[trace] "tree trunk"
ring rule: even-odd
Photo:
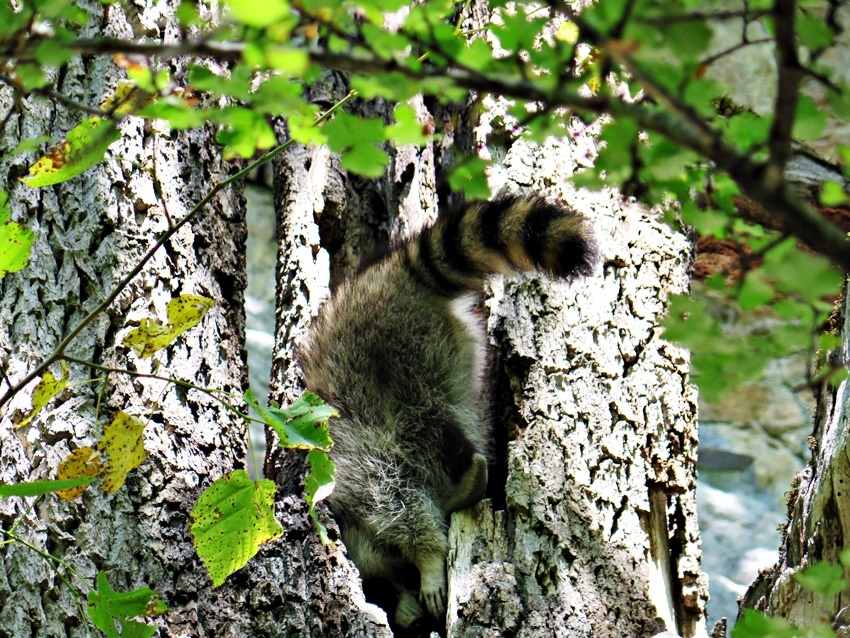
[[[794,577],[794,573],[822,561],[838,565],[840,552],[848,546],[848,531],[850,527],[850,508],[848,504],[848,489],[850,485],[850,435],[847,424],[850,413],[850,385],[845,379],[835,388],[826,383],[819,391],[811,441],[813,457],[791,486],[788,502],[788,521],[781,533],[780,559],[772,568],[763,570],[740,602],[739,619],[746,609],[757,609],[771,616],[781,616],[794,626],[804,628],[824,622],[844,631],[839,636],[849,635],[850,621],[846,609],[850,604],[850,589],[831,595],[819,594],[803,589]],[[850,333],[848,295],[845,289],[839,313],[833,318],[833,324],[840,336],[842,344],[824,364],[845,368],[850,357]]]
[[[30,408],[33,383],[5,406],[0,421],[0,484],[56,477],[57,465],[72,451],[95,441],[119,409],[145,420],[144,445],[149,457],[114,495],[90,486],[82,498],[68,503],[54,496],[0,499],[0,526],[63,562],[61,567],[18,542],[0,544],[0,636],[85,636],[85,598],[77,602],[63,578],[84,594],[92,588],[97,570],[105,571],[112,586],[119,591],[150,585],[171,607],[159,621],[162,636],[227,636],[222,605],[230,587],[214,592],[189,540],[188,515],[201,490],[226,472],[245,465],[245,424],[204,392],[112,372],[105,383],[72,385],[48,405],[30,425],[16,430],[14,425]],[[36,243],[28,267],[2,279],[0,346],[8,355],[7,380],[14,383],[45,358],[80,320],[101,302],[156,238],[235,168],[222,163],[209,129],[172,134],[157,124],[131,117],[120,124],[122,138],[111,147],[111,159],[66,183],[36,190],[17,182],[35,158],[32,153],[7,159],[0,178],[10,197],[14,218],[35,231]],[[245,232],[241,191],[238,187],[218,195],[192,224],[183,227],[154,257],[111,306],[73,341],[66,354],[102,365],[148,373],[174,377],[193,384],[239,392],[245,388],[243,288]],[[129,328],[150,315],[164,322],[166,302],[181,293],[209,296],[217,303],[200,324],[151,359],[140,359],[120,343]],[[132,38],[138,31],[167,40],[178,37],[172,14],[177,3],[164,1],[144,7],[82,3],[91,16],[89,36]],[[32,95],[12,115],[4,129],[1,156],[16,146],[19,139],[47,135],[59,139],[85,116]],[[122,75],[108,57],[73,58],[59,89],[64,96],[84,104],[98,105]],[[105,374],[75,363],[69,367],[72,384]],[[0,88],[1,112],[12,109],[12,90]]]
[[[583,157],[593,154],[593,137],[577,132],[575,144],[550,143],[541,148],[515,142],[508,151],[486,146],[501,105],[495,105],[476,131],[460,126],[451,132],[502,158],[492,170],[494,191],[508,185],[570,202],[594,222],[605,262],[598,277],[570,284],[549,282],[535,276],[493,281],[486,304],[493,343],[498,346],[501,364],[492,384],[497,391],[497,460],[491,473],[490,500],[453,518],[450,537],[449,636],[651,636],[667,629],[686,637],[704,635],[706,581],[699,568],[700,553],[695,507],[696,396],[688,380],[688,354],[659,338],[657,326],[668,294],[686,291],[690,250],[684,238],[638,207],[623,207],[616,196],[575,192],[565,183]],[[434,166],[440,166],[443,149],[435,149],[436,161],[428,165],[429,148],[412,159],[402,150],[393,156],[396,162],[377,188],[338,174],[336,158],[319,149],[292,147],[276,170],[281,182],[278,346],[273,391],[285,403],[301,391],[291,338],[301,334],[328,291],[327,282],[351,270],[355,256],[365,254],[363,226],[415,230],[416,224],[401,224],[405,198],[394,193],[418,193],[418,199],[433,203]],[[293,494],[300,492],[304,463],[298,454],[273,453],[267,468]],[[333,547],[314,571],[345,570],[346,559]],[[348,581],[336,605],[346,608],[345,597],[353,592]],[[442,118],[420,110],[423,121]],[[371,237],[382,245],[387,238],[378,234]]]
[[[699,568],[700,552],[695,506],[696,394],[688,379],[688,354],[661,339],[657,326],[668,294],[686,291],[690,250],[684,238],[638,207],[624,206],[614,194],[577,192],[565,181],[593,150],[594,138],[577,130],[572,143],[550,141],[541,147],[515,142],[493,170],[492,187],[528,188],[567,202],[593,220],[604,261],[600,275],[568,284],[523,277],[494,280],[487,303],[492,342],[499,347],[503,414],[508,415],[507,424],[496,430],[504,439],[507,474],[503,497],[507,511],[494,511],[489,503],[455,516],[452,527],[453,568],[449,636],[648,636],[666,630],[685,636],[703,636],[706,581]],[[505,117],[498,100],[479,130]],[[481,145],[495,157],[502,155],[481,138]]]

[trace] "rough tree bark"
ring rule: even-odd
[[[491,181],[496,190],[504,186],[540,191],[569,203],[590,218],[597,231],[603,263],[599,276],[567,284],[524,277],[493,281],[487,303],[492,342],[499,347],[507,424],[505,512],[493,511],[489,503],[455,517],[452,528],[453,570],[449,636],[650,636],[665,629],[683,636],[703,636],[706,581],[699,568],[700,550],[695,506],[696,394],[688,379],[688,354],[661,339],[658,328],[667,295],[686,291],[690,250],[686,241],[645,211],[622,203],[615,194],[576,192],[565,181],[593,152],[593,138],[578,125],[570,143],[550,141],[541,147],[516,142],[506,152],[480,145],[499,159]],[[494,121],[510,122],[498,101],[479,129],[487,130]]]
[[[15,430],[13,423],[29,410],[33,383],[5,407],[0,418],[0,483],[55,478],[57,466],[72,450],[94,443],[115,411],[123,410],[148,422],[143,439],[149,457],[117,493],[108,495],[93,486],[77,501],[65,502],[56,497],[0,499],[0,526],[50,553],[76,571],[52,563],[20,543],[0,543],[0,636],[52,638],[89,635],[85,628],[85,599],[77,602],[59,574],[84,593],[92,588],[97,570],[106,571],[111,585],[120,591],[147,585],[158,591],[171,608],[159,621],[162,636],[227,636],[227,616],[222,611],[227,587],[214,593],[190,542],[187,522],[190,509],[202,488],[229,470],[245,465],[245,424],[204,393],[111,372],[106,383],[76,385],[65,390],[30,426]],[[107,162],[62,185],[35,190],[18,182],[35,155],[19,155],[5,161],[0,179],[10,195],[14,219],[30,225],[37,237],[28,268],[0,280],[0,343],[9,381],[16,382],[53,351],[62,338],[101,301],[170,223],[182,217],[214,185],[235,170],[221,161],[210,129],[172,134],[160,126],[133,117],[121,123],[121,136]],[[161,248],[111,307],[79,335],[66,354],[107,366],[152,373],[155,363],[137,358],[120,340],[144,316],[165,320],[165,304],[174,296],[187,293],[209,296],[217,303],[200,325],[153,359],[160,362],[156,372],[202,386],[240,391],[245,387],[243,290],[245,232],[240,189],[222,192],[197,219]],[[123,6],[81,2],[91,17],[87,35],[130,39],[137,32],[169,42],[181,37],[173,16],[175,1]],[[21,140],[46,134],[58,140],[85,116],[34,96],[13,112],[2,133],[2,156]],[[62,94],[85,105],[98,105],[122,75],[108,57],[73,58],[59,88]],[[81,382],[105,373],[71,364],[71,382]],[[5,115],[12,107],[12,91],[0,88],[0,109]]]

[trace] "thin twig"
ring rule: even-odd
[[[718,60],[734,53],[746,47],[754,45],[769,43],[773,42],[773,38],[769,37],[766,37],[755,40],[742,41],[724,50],[702,60],[700,64],[705,66],[709,66]]]
[[[791,134],[796,115],[799,96],[799,87],[802,76],[802,70],[798,59],[794,26],[795,0],[776,0],[773,12],[776,48],[777,68],[777,92],[772,123],[768,142],[769,158],[766,164],[763,178],[765,186],[777,188],[784,182],[784,169],[791,153]]]
[[[215,388],[208,388],[175,378],[149,373],[140,372],[128,369],[105,366],[86,360],[64,355],[62,360],[103,372],[125,375],[140,378],[157,380],[176,385],[187,389],[199,391],[220,402],[224,407],[247,420],[263,423],[238,409],[219,395],[231,396],[227,391]]]

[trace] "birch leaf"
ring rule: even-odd
[[[108,455],[108,459],[103,468],[104,479],[101,488],[104,492],[111,493],[117,491],[124,483],[128,473],[140,465],[148,455],[143,446],[142,436],[146,423],[137,418],[122,412],[118,412],[112,422],[105,427],[103,436],[97,445],[97,450]]]
[[[325,403],[314,393],[306,392],[286,409],[271,405],[267,408],[260,405],[249,388],[244,395],[245,402],[257,412],[266,424],[273,429],[281,440],[280,445],[285,448],[308,449],[320,448],[326,451],[330,450],[333,444],[328,432],[328,419],[338,415],[333,407]]]
[[[107,97],[100,107],[103,111],[119,115],[125,115],[138,112],[147,106],[152,103],[154,96],[149,92],[139,87],[135,81],[127,79],[121,79],[117,84],[115,91]]]
[[[214,587],[220,586],[228,576],[245,565],[257,552],[263,544],[282,535],[283,529],[277,521],[273,511],[275,484],[269,480],[252,481],[245,470],[236,470],[216,481],[201,494],[192,511],[190,518],[190,529],[196,551],[206,566]]]
[[[97,575],[96,589],[88,593],[88,614],[95,626],[106,634],[107,638],[150,638],[156,633],[157,627],[131,620],[135,617],[150,615],[161,615],[167,608],[161,600],[156,592],[146,587],[124,593],[115,591],[110,585],[104,572],[100,570]],[[116,622],[121,626],[120,634],[116,626]]]

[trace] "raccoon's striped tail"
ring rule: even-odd
[[[441,216],[433,226],[426,229],[403,247],[405,260],[416,277],[440,294],[451,297],[479,289],[486,277],[492,274],[516,271],[541,271],[555,277],[566,278],[590,274],[597,257],[595,243],[587,222],[575,212],[541,198],[518,195],[502,195],[492,201],[474,203]]]

